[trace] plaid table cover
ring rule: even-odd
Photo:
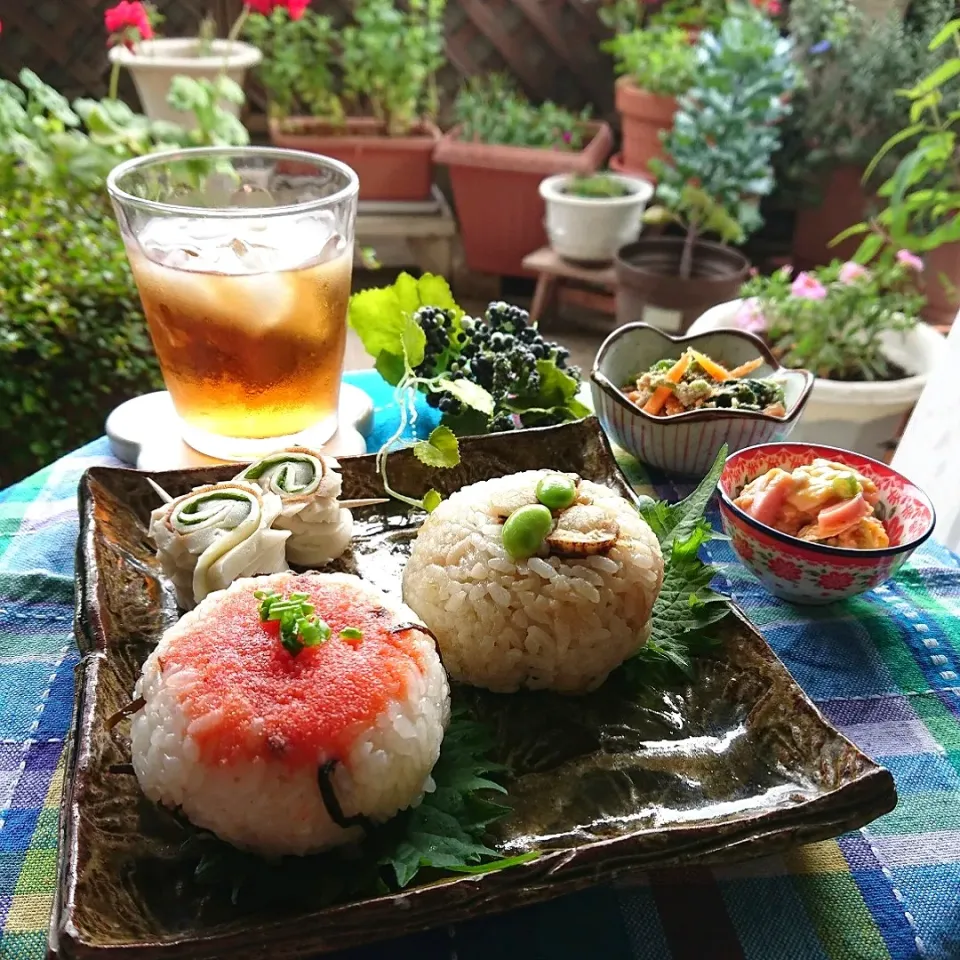
[[[859,832],[732,868],[661,871],[630,887],[597,888],[549,903],[336,955],[336,959],[487,960],[491,956],[540,960],[695,960],[741,958],[753,960],[960,958],[960,561],[934,544],[922,548],[896,580],[855,601],[825,609],[799,610],[769,597],[735,560],[727,544],[717,543],[709,551],[719,570],[718,585],[746,610],[803,687],[836,726],[895,775],[899,797],[897,809]],[[56,872],[57,822],[63,776],[61,758],[70,720],[77,652],[72,633],[74,547],[77,534],[76,487],[81,474],[89,465],[113,463],[106,441],[100,439],[0,494],[0,959],[35,960],[44,956]],[[371,449],[393,430],[396,412],[389,389],[374,373],[347,375],[373,396],[378,411]],[[649,483],[636,462],[625,456],[621,464],[637,486]],[[657,494],[677,496],[668,484],[653,483]],[[425,407],[421,430],[430,428],[430,415]]]

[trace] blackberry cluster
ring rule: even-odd
[[[540,386],[540,375],[537,369],[537,359],[554,360],[559,368],[566,369],[570,353],[556,343],[544,340],[537,329],[530,326],[528,311],[500,301],[490,303],[482,321],[463,318],[461,342],[454,346],[454,357],[444,371],[452,378],[464,377],[478,384],[490,393],[494,400],[494,414],[487,428],[493,433],[515,429],[516,423],[506,403],[512,397],[535,394]],[[443,340],[452,326],[452,317],[435,308],[422,308],[416,316],[428,338],[424,364],[418,369],[433,370],[446,345]],[[456,416],[464,412],[464,406],[451,395],[430,393],[427,402],[447,415]],[[579,371],[567,370],[576,376]]]
[[[414,316],[426,336],[424,359],[414,372],[425,377],[434,377],[443,371],[443,362],[449,351],[459,349],[465,337],[454,330],[454,315],[452,311],[432,306],[423,306],[417,312]]]

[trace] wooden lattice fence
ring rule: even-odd
[[[465,77],[495,71],[508,71],[534,100],[550,99],[575,109],[591,103],[598,115],[607,116],[612,109],[612,74],[609,58],[597,51],[606,31],[596,17],[596,0],[448,0],[446,20],[448,65],[440,79],[447,107]],[[29,67],[67,96],[102,96],[106,91],[108,71],[102,11],[115,0],[0,0],[0,19],[4,24],[0,43],[0,76],[14,80],[21,67]],[[156,4],[166,19],[162,30],[166,36],[192,36],[205,10],[214,12],[223,25],[233,21],[241,0],[161,0]],[[314,0],[313,7],[321,12],[342,13],[349,7],[349,0]],[[262,113],[265,106],[263,94],[253,82],[248,90],[252,112]],[[120,89],[131,99],[135,97],[127,78]]]

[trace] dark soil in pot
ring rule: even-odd
[[[708,241],[697,241],[694,246],[690,278],[680,279],[680,264],[684,243],[683,237],[662,236],[643,238],[618,250],[615,266],[617,279],[616,312],[618,324],[640,321],[684,331],[709,307],[736,298],[749,273],[750,263],[738,250]]]

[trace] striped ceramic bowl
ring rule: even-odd
[[[727,442],[730,453],[757,444],[786,439],[798,421],[813,385],[814,376],[806,370],[790,370],[779,365],[763,341],[750,333],[734,330],[718,330],[691,336],[673,337],[648,324],[636,323],[622,326],[609,335],[598,352],[591,375],[591,390],[595,410],[610,439],[646,464],[678,477],[702,477],[712,464],[721,445]],[[765,363],[751,376],[774,378],[783,384],[787,411],[785,419],[758,412],[729,409],[694,410],[667,417],[650,416],[629,400],[620,388],[660,359],[677,359],[689,345],[730,368],[761,356]]]

